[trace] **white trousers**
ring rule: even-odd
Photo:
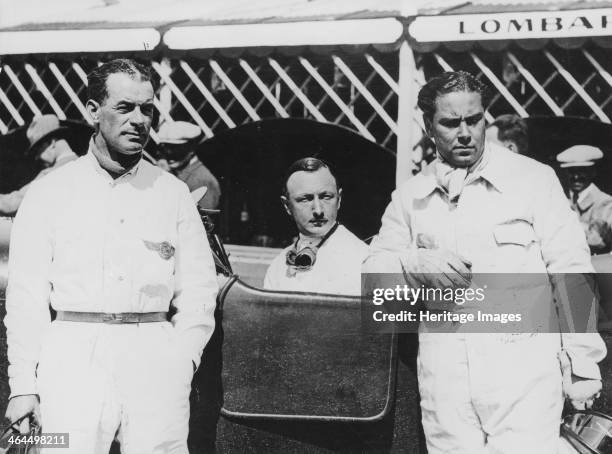
[[[193,368],[189,354],[178,350],[173,326],[169,322],[114,325],[55,321],[44,340],[37,372],[37,383],[41,406],[42,429],[44,433],[69,433],[69,449],[50,449],[43,451],[52,454],[69,453],[88,454],[107,453],[115,436],[120,440],[122,454],[187,454],[187,443],[189,412],[189,397]]]
[[[559,447],[559,429],[563,403],[561,370],[557,354],[560,348],[559,334],[457,334],[421,333],[419,337],[418,379],[421,398],[422,418],[429,454],[557,454]]]

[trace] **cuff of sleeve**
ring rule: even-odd
[[[9,378],[10,394],[9,399],[16,396],[23,395],[28,395],[37,394],[36,378],[34,373],[30,374],[24,374]]]
[[[572,374],[578,377],[597,380],[601,380],[601,373],[598,365],[596,362],[586,359],[577,357],[570,352],[568,352],[569,357],[571,362],[571,368]]]
[[[179,341],[181,351],[188,353],[188,355],[192,360],[197,370],[201,361],[201,357],[205,346],[213,332],[204,327],[191,327],[180,334]]]

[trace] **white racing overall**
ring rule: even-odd
[[[117,436],[123,453],[187,453],[190,383],[204,347],[213,331],[215,299],[218,290],[215,271],[205,232],[187,187],[175,178],[143,160],[128,173],[114,180],[101,168],[91,150],[88,154],[32,184],[16,217],[11,237],[6,318],[11,396],[39,393],[43,432],[69,433],[69,450],[49,449],[50,453],[107,453],[112,440]],[[127,313],[168,312],[171,302],[177,311],[170,322],[115,324],[50,320],[49,306],[58,311],[105,313]]]
[[[588,247],[576,215],[571,210],[552,168],[487,142],[480,172],[467,179],[457,203],[451,203],[435,177],[435,161],[395,191],[383,217],[380,233],[372,242],[365,268],[368,272],[401,272],[400,260],[407,269],[414,269],[417,258],[415,246],[418,235],[426,235],[440,248],[445,248],[469,260],[474,274],[481,273],[584,273],[592,272]],[[423,422],[429,454],[482,454],[486,453],[523,454],[556,454],[558,449],[560,419],[563,401],[560,365],[557,355],[561,347],[559,334],[543,333],[493,334],[463,333],[434,333],[421,331],[419,339],[418,373]],[[573,374],[584,378],[601,379],[597,362],[605,357],[605,346],[599,334],[563,334],[565,348],[571,358]]]

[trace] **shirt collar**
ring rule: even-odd
[[[580,192],[577,200],[577,204],[581,211],[584,211],[589,208],[594,204],[595,200],[596,193],[599,189],[592,183],[584,189],[584,190]]]
[[[590,183],[584,190],[579,193],[577,201],[578,204],[582,204],[582,202],[586,199],[594,192],[595,186],[593,183]],[[572,190],[571,192],[570,190],[570,196],[571,194]]]
[[[512,179],[509,174],[506,156],[508,156],[507,153],[514,153],[499,145],[487,142],[485,144],[485,153],[488,153],[488,158],[484,167],[480,173],[480,177],[484,179],[497,190],[502,193],[510,189],[510,185],[512,184]]]
[[[96,172],[104,177],[113,180],[112,176],[103,168],[101,166],[98,160],[94,154],[94,149],[97,149],[94,139],[95,135],[90,138],[88,151],[86,157]],[[116,181],[128,179],[136,175],[141,165],[142,157],[131,169],[117,178]]]
[[[506,169],[504,155],[495,150],[500,146],[486,142],[483,159],[484,164],[478,175],[475,175],[471,180],[468,176],[468,182],[476,181],[481,178],[485,180],[501,193],[508,189],[508,182]],[[423,199],[429,196],[436,190],[444,191],[438,184],[436,177],[435,168],[438,158],[426,166],[416,178],[418,178],[413,189],[414,198]]]

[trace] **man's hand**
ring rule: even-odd
[[[37,395],[32,394],[30,395],[22,395],[13,397],[9,401],[6,412],[5,417],[10,423],[17,420],[25,415],[33,412],[34,418],[39,425],[41,425],[40,409],[39,404],[39,400]],[[30,429],[29,418],[25,418],[19,425],[19,432],[22,434],[28,434]]]
[[[571,363],[566,351],[562,351],[559,355],[562,370],[563,382],[563,389],[564,395],[570,402],[574,409],[579,410],[586,410],[592,407],[595,399],[599,397],[602,388],[602,384],[601,380],[578,377],[571,372]]]
[[[416,253],[417,259],[412,271],[426,276],[422,276],[423,284],[438,288],[452,288],[465,287],[470,285],[472,275],[471,270],[471,264],[461,258],[456,254],[446,249],[427,249],[419,248]]]

